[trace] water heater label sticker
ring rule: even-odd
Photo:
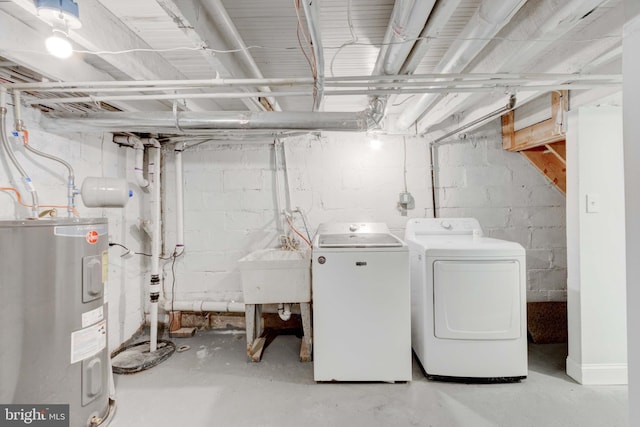
[[[84,313],[82,313],[82,327],[84,328],[94,324],[104,319],[104,315],[103,306],[102,306]]]
[[[96,324],[71,333],[71,364],[75,363],[90,357],[98,353],[106,347],[107,333],[106,324],[106,320],[103,320]]]

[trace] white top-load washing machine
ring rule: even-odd
[[[412,368],[410,325],[410,295],[408,246],[390,232],[384,223],[321,223],[313,243],[312,272],[314,375],[315,381],[369,381],[402,382],[411,380]]]
[[[455,378],[485,380],[518,380],[527,377],[526,285],[525,249],[518,243],[484,237],[478,220],[470,218],[409,219],[405,233],[405,239],[410,248],[411,268],[411,288],[412,346],[427,376],[433,379]]]

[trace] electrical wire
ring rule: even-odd
[[[351,6],[352,0],[348,0],[347,5],[347,20],[351,36],[351,40],[340,45],[337,50],[332,57],[330,64],[330,72],[332,77],[335,77],[333,69],[333,65],[336,58],[340,51],[345,47],[349,45],[356,44],[359,40],[354,28],[352,20],[352,15]]]
[[[121,244],[116,242],[109,242],[109,247],[115,246],[119,246],[127,251],[122,254],[119,256],[123,257],[129,254],[139,255],[142,256],[150,257],[153,255],[145,253],[133,251],[124,245]],[[159,257],[159,259],[164,260],[168,260],[173,258],[174,256],[173,255],[169,257]]]
[[[306,59],[310,66],[312,75],[314,80],[313,93],[313,105],[315,105],[318,93],[318,77],[317,61],[310,36],[304,28],[300,12],[300,0],[293,0],[297,18],[297,29],[296,31],[298,43]],[[299,35],[301,31],[309,49],[309,57],[302,45]]]
[[[407,185],[407,153],[406,138],[407,137],[403,136],[404,160],[404,192],[406,193],[408,192]]]
[[[17,203],[25,207],[32,208],[33,206],[23,202],[21,195],[17,189],[10,187],[0,187],[0,191],[10,192],[14,192],[16,196]],[[40,205],[39,203],[39,207],[44,208],[50,208],[69,209],[73,212],[76,217],[80,217],[80,213],[76,209],[69,206],[59,205]]]
[[[99,55],[113,54],[114,55],[138,52],[153,52],[158,53],[185,50],[188,51],[210,51],[214,53],[233,53],[247,51],[255,49],[272,50],[280,51],[299,50],[301,46],[275,46],[251,45],[243,48],[223,50],[206,47],[188,47],[190,46],[160,49],[152,48],[139,48],[115,51],[100,51],[78,50],[72,51],[75,53]],[[419,37],[412,39],[408,39],[398,42],[379,43],[355,42],[346,42],[349,44],[360,46],[366,46],[379,47],[410,42],[416,42],[421,40],[434,41],[442,40],[445,41],[495,41],[518,42],[544,42],[546,43],[558,41],[553,39],[523,39],[503,37],[480,38],[468,37],[470,38],[439,36],[432,36],[428,37]],[[622,35],[606,35],[606,36],[584,39],[566,39],[561,41],[568,43],[589,43],[611,39],[622,40]],[[12,49],[12,52],[28,53],[35,54],[42,54],[42,51],[25,49]],[[325,46],[325,50],[341,49],[342,45],[338,46]]]
[[[175,265],[177,257],[185,252],[182,252],[181,254],[177,254],[177,247],[172,256],[173,258],[171,265],[172,280],[171,293],[171,309],[172,313],[174,311],[175,291],[176,282]]]

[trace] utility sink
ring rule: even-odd
[[[310,251],[290,251],[279,249],[263,249],[251,253],[239,260],[239,266],[244,298],[244,303],[249,304],[296,303],[311,301],[310,263],[311,257]]]

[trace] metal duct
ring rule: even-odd
[[[316,131],[352,131],[359,132],[366,131],[376,125],[381,118],[380,105],[373,104],[369,109],[356,113],[333,112],[206,112],[181,112],[175,115],[171,112],[106,112],[75,114],[69,113],[50,113],[46,117],[53,120],[43,121],[42,126],[45,130],[62,132],[75,131],[85,132],[100,131],[126,132],[165,133],[175,134],[194,133],[204,133],[208,130],[293,130]]]

